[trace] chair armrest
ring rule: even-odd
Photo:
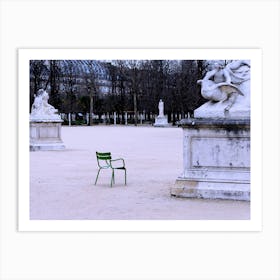
[[[120,167],[125,167],[125,162],[123,158],[120,158],[116,159],[112,159],[110,160],[111,164],[111,165],[113,168]],[[119,165],[117,163],[121,161],[122,162],[122,166],[118,166]],[[113,166],[113,163],[116,163],[118,165],[116,166]]]

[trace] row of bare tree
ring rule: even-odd
[[[161,98],[165,102],[165,113],[170,119],[177,120],[179,115],[192,114],[193,110],[205,102],[200,94],[200,89],[196,81],[203,77],[207,69],[208,63],[203,60],[116,60],[108,62],[100,61],[87,61],[86,67],[82,68],[77,66],[81,61],[68,60],[67,62],[58,60],[30,60],[30,104],[33,104],[34,94],[41,88],[48,90],[50,97],[49,102],[61,112],[68,113],[78,112],[102,115],[107,112],[116,112],[122,116],[126,112],[130,112],[134,113],[136,126],[138,122],[137,116],[139,112],[144,112],[154,114],[158,114],[158,103]],[[96,69],[97,62],[99,67],[103,67],[104,69],[102,76]],[[91,118],[89,123],[92,124]]]

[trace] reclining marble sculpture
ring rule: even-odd
[[[250,118],[250,65],[248,61],[242,60],[236,60],[224,67],[219,63],[214,63],[214,70],[208,71],[203,79],[197,81],[201,86],[201,94],[204,98],[210,101],[194,111],[194,116],[198,118],[220,117],[231,117]]]
[[[39,89],[37,93],[36,95],[35,93],[35,98],[31,108],[30,120],[61,120],[60,116],[57,114],[58,110],[48,103],[49,97],[48,93],[44,90],[43,89]]]

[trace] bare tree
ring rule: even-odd
[[[61,110],[62,101],[61,100],[59,93],[61,81],[61,72],[60,61],[58,60],[51,60],[49,61],[49,65],[50,73],[49,78],[45,87],[45,89],[47,88],[50,83],[50,102],[53,106],[59,110]]]
[[[93,118],[92,120],[93,112],[93,99],[95,95],[96,97],[98,92],[97,79],[98,78],[97,76],[94,64],[94,61],[90,60],[88,62],[87,60],[88,72],[85,72],[84,75],[85,83],[90,100],[89,111],[89,125],[91,126],[93,123]]]
[[[46,64],[46,60],[31,60],[30,63],[30,106],[31,106],[34,100],[34,96],[40,88],[46,89],[47,83],[49,76],[49,72],[50,72]]]
[[[62,77],[62,81],[66,98],[65,98],[63,106],[64,107],[63,109],[69,113],[73,113],[73,111],[75,111],[77,103],[77,97],[76,99],[77,89],[78,77],[75,65],[75,62],[71,61],[67,61],[69,62],[63,67],[62,71],[63,73]]]
[[[140,92],[141,74],[141,69],[142,61],[140,60],[122,60],[124,61],[119,61],[117,62],[120,67],[120,74],[126,77],[127,85],[128,92],[129,92],[133,99],[134,124],[136,126],[137,126],[138,120],[138,97]]]

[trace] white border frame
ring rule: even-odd
[[[19,202],[18,213],[19,223],[18,227],[19,231],[171,231],[214,231],[260,231],[262,228],[262,199],[261,195],[262,191],[262,140],[262,128],[260,124],[262,123],[262,95],[261,91],[262,85],[262,74],[261,49],[81,49],[18,49],[18,83],[19,112],[18,116],[19,132],[19,184],[18,188],[19,198]],[[226,221],[212,220],[183,220],[162,221],[134,220],[118,220],[110,221],[104,220],[100,221],[94,220],[69,220],[65,221],[45,220],[29,220],[29,168],[26,164],[29,160],[29,114],[28,110],[29,106],[29,89],[29,60],[34,60],[36,59],[82,59],[110,60],[117,59],[168,59],[172,60],[181,59],[207,59],[211,60],[222,59],[245,59],[251,61],[251,90],[254,94],[251,103],[251,220],[230,220]]]
[[[131,0],[125,1],[111,0],[0,0],[1,71],[0,96],[1,161],[0,188],[0,280],[7,280],[59,280],[110,280],[172,280],[227,280],[271,280],[280,279],[280,240],[279,143],[280,102],[279,91],[280,8],[279,0],[140,0]],[[111,232],[107,233],[91,232],[18,232],[17,227],[18,137],[17,108],[20,104],[17,95],[17,48],[78,48],[131,47],[148,48],[153,47],[210,48],[261,48],[263,53],[263,84],[262,121],[259,125],[263,124],[263,161],[262,165],[263,183],[263,230],[259,232],[164,232],[132,233]]]

